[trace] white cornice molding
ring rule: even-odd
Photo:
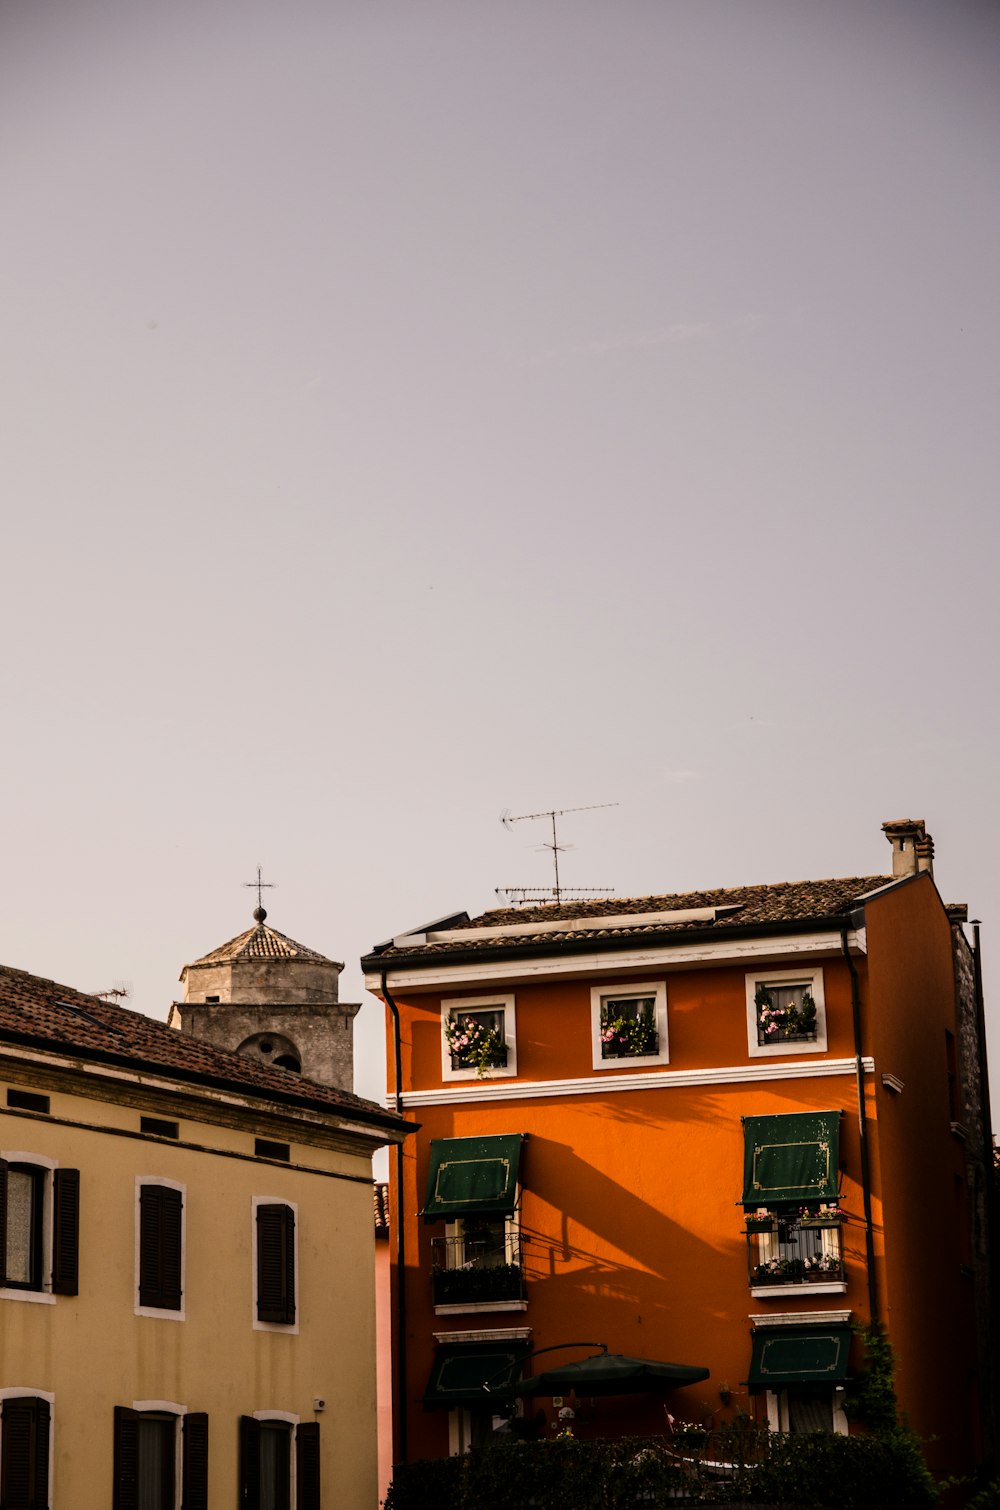
[[[835,929],[812,933],[767,935],[757,938],[739,937],[675,943],[644,948],[546,955],[535,958],[497,958],[484,949],[482,959],[449,965],[447,958],[430,956],[425,963],[407,963],[394,970],[389,960],[386,976],[390,991],[428,991],[465,984],[524,981],[553,977],[622,975],[626,972],[688,968],[698,964],[718,965],[760,960],[825,956],[841,953],[841,937]],[[848,946],[854,953],[866,953],[863,939],[856,930],[848,933]],[[368,972],[365,977],[365,988],[378,995],[381,985],[381,972]]]
[[[749,1319],[755,1328],[768,1328],[782,1326],[823,1325],[843,1325],[849,1323],[853,1313],[849,1308],[844,1310],[821,1310],[805,1312],[776,1312],[767,1314],[749,1313]]]
[[[757,1061],[753,1064],[693,1070],[659,1070],[646,1073],[604,1075],[543,1081],[493,1081],[485,1078],[472,1083],[435,1089],[406,1091],[402,1095],[403,1107],[407,1108],[487,1102],[687,1088],[717,1085],[740,1085],[808,1078],[845,1076],[856,1074],[857,1061],[852,1057],[779,1063]],[[866,1056],[862,1062],[865,1073],[874,1074],[874,1059]],[[387,1097],[387,1105],[395,1106],[395,1096],[391,1092]]]

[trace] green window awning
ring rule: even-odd
[[[523,1134],[432,1140],[426,1199],[422,1215],[427,1222],[473,1216],[506,1217],[514,1213],[517,1197],[519,1163]]]
[[[532,1350],[529,1340],[504,1340],[495,1342],[443,1344],[439,1346],[423,1398],[424,1408],[488,1405],[493,1402],[498,1412],[510,1395],[504,1392],[505,1386],[520,1378],[522,1362]],[[490,1392],[483,1387],[490,1384]]]
[[[758,1330],[752,1336],[752,1354],[748,1384],[752,1387],[782,1388],[795,1383],[842,1382],[846,1375],[852,1330],[846,1325],[833,1326],[785,1327]]]
[[[807,1200],[835,1200],[838,1196],[839,1144],[840,1111],[831,1111],[748,1117],[744,1119],[744,1184],[741,1202],[746,1208]]]

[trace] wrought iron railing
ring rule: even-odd
[[[432,1292],[435,1305],[525,1300],[525,1288],[520,1239],[516,1234],[490,1234],[480,1237],[470,1235],[432,1239]]]
[[[769,1224],[749,1217],[746,1230],[750,1286],[843,1282],[844,1272],[840,1222],[836,1220],[820,1221],[810,1217],[789,1219],[776,1216]]]

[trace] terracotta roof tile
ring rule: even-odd
[[[375,1232],[376,1237],[388,1237],[390,1228],[389,1207],[389,1188],[387,1183],[379,1182],[374,1185],[373,1195],[374,1199],[374,1210]]]
[[[47,1050],[102,1061],[119,1061],[184,1081],[200,1080],[264,1098],[310,1105],[360,1120],[397,1123],[396,1117],[376,1104],[353,1094],[308,1080],[289,1071],[268,1065],[192,1037],[157,1020],[105,1000],[13,968],[0,966],[0,1041],[29,1041]]]
[[[639,897],[610,897],[529,908],[493,909],[461,924],[464,930],[498,930],[509,924],[518,927],[517,934],[488,933],[480,940],[465,938],[448,941],[446,928],[440,940],[417,947],[406,944],[405,938],[366,957],[366,967],[404,957],[411,958],[470,951],[510,950],[543,945],[553,949],[575,942],[647,936],[797,923],[843,915],[864,895],[892,883],[892,876],[870,876],[781,883]],[[731,909],[713,921],[694,919],[672,923],[666,920],[621,927],[587,927],[588,919],[669,912],[682,912],[712,908]],[[525,933],[519,930],[534,922],[546,924],[556,921],[578,921],[580,927],[562,932]]]
[[[249,929],[195,961],[196,965],[228,962],[242,958],[300,959],[314,962],[333,963],[320,953],[296,942],[261,921]]]

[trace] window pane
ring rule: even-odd
[[[138,1500],[139,1510],[175,1510],[175,1458],[176,1424],[175,1417],[150,1415],[141,1416],[138,1423]]]
[[[282,1423],[261,1422],[260,1434],[260,1510],[289,1510],[290,1450],[290,1429]]]
[[[30,1285],[33,1279],[33,1262],[35,1198],[36,1177],[32,1172],[11,1168],[8,1172],[7,1226],[5,1264],[5,1271],[8,1282]]]

